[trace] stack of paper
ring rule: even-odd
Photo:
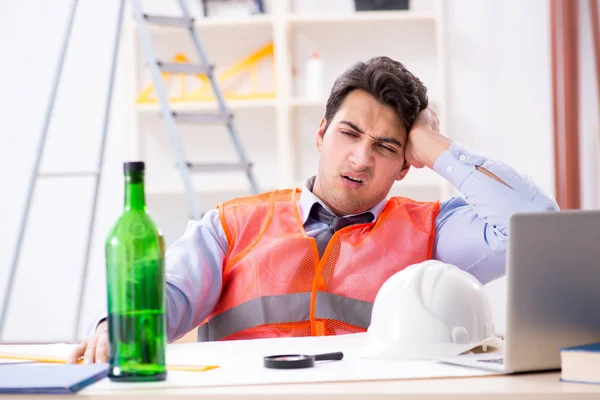
[[[62,364],[66,363],[70,355],[77,345],[60,343],[61,344],[35,345],[0,345],[0,363],[20,363],[24,362],[53,363]],[[168,370],[173,371],[178,371],[201,372],[219,367],[216,365],[207,365],[186,361],[183,365],[168,364]],[[178,345],[170,345],[169,349],[176,348]]]
[[[32,361],[55,363],[66,363],[68,357],[77,346],[73,344],[57,343],[59,344],[37,345],[0,345],[0,363],[6,363]]]

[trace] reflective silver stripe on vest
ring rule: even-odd
[[[367,329],[370,324],[373,304],[371,303],[342,296],[325,292],[317,292],[316,308],[315,313],[315,317],[319,319],[331,319],[338,320],[356,326]]]
[[[241,331],[262,325],[303,321],[310,321],[310,306],[311,292],[299,293],[275,296],[265,296],[248,301],[216,316],[198,328],[197,341],[215,341]],[[331,319],[340,321],[366,329],[370,323],[372,308],[372,303],[367,302],[325,292],[317,292],[315,317],[319,319]]]

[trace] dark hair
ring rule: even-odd
[[[403,64],[388,57],[376,57],[364,62],[358,62],[341,74],[334,83],[327,102],[325,116],[326,121],[325,132],[347,95],[354,90],[363,90],[371,95],[381,103],[390,106],[396,110],[398,116],[408,132],[419,111],[427,107],[428,103],[427,90],[420,80],[405,68]]]

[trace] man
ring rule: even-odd
[[[167,252],[167,329],[170,342],[199,326],[199,340],[228,340],[267,337],[340,334],[364,331],[368,327],[373,300],[379,288],[387,278],[409,265],[432,258],[458,266],[485,283],[504,275],[508,217],[515,212],[557,210],[557,204],[532,183],[509,167],[471,152],[439,133],[437,116],[429,107],[424,85],[399,63],[386,57],[378,57],[351,67],[336,80],[327,103],[325,115],[316,133],[316,147],[321,154],[317,176],[308,178],[302,190],[279,191],[230,201],[207,213],[202,220],[190,222],[184,235]],[[394,182],[404,178],[411,167],[432,169],[451,182],[464,195],[440,202],[419,202],[404,198],[385,199]],[[74,351],[71,362],[84,355],[84,362],[106,362],[108,350],[107,324],[105,320],[99,324],[94,334]]]

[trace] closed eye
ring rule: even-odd
[[[398,152],[395,147],[391,146],[386,142],[388,141],[379,141],[375,140],[375,145],[379,150],[380,151],[393,155],[397,154]],[[343,130],[339,130],[342,134],[352,138],[358,139],[361,135],[355,132],[351,131]]]
[[[387,152],[394,153],[394,154],[397,153],[396,149],[390,146],[388,146],[383,144],[379,144],[376,146],[382,150]]]
[[[341,133],[347,136],[348,136],[352,137],[357,138],[359,135],[353,132],[342,130],[341,129]]]

